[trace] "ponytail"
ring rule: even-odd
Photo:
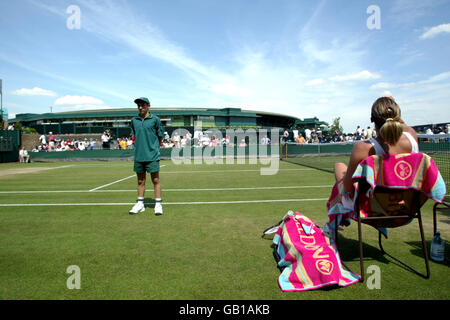
[[[389,97],[381,97],[376,100],[372,106],[371,116],[371,120],[375,123],[375,127],[379,132],[381,137],[387,144],[391,145],[395,145],[399,140],[403,132],[403,128],[401,116],[401,111],[395,100]]]
[[[403,131],[403,127],[400,121],[399,120],[395,120],[389,117],[381,127],[379,131],[382,138],[387,144],[392,145],[396,145],[402,135]]]

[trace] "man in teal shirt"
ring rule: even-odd
[[[164,129],[160,120],[156,115],[150,113],[150,103],[147,97],[142,97],[133,101],[138,105],[139,115],[131,119],[131,133],[134,144],[134,171],[136,172],[138,181],[138,200],[129,213],[134,214],[145,211],[144,198],[146,179],[146,173],[149,172],[154,186],[155,198],[155,214],[160,215],[163,213],[161,201],[161,187],[159,177],[159,172],[160,148],[164,135]]]

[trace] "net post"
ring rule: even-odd
[[[281,141],[280,142],[280,160],[284,159],[283,158],[283,149]]]

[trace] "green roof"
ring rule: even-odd
[[[120,117],[132,117],[138,114],[137,108],[118,108],[116,109],[92,110],[75,111],[52,113],[45,113],[39,114],[29,113],[17,114],[15,121],[28,122],[42,120],[54,120],[72,118],[70,119],[81,118],[101,118],[105,117],[109,118]],[[183,116],[192,116],[196,115],[205,116],[229,116],[259,118],[263,116],[271,116],[288,118],[298,120],[298,118],[290,116],[273,113],[242,110],[239,108],[224,108],[220,109],[206,108],[151,108],[150,112],[160,116],[174,116],[178,115]]]

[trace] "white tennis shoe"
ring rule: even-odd
[[[154,211],[155,213],[155,215],[162,215],[163,213],[163,211],[161,203],[157,202],[155,205]]]
[[[132,208],[129,212],[129,214],[135,214],[145,211],[145,207],[143,203],[140,201],[138,201]]]

